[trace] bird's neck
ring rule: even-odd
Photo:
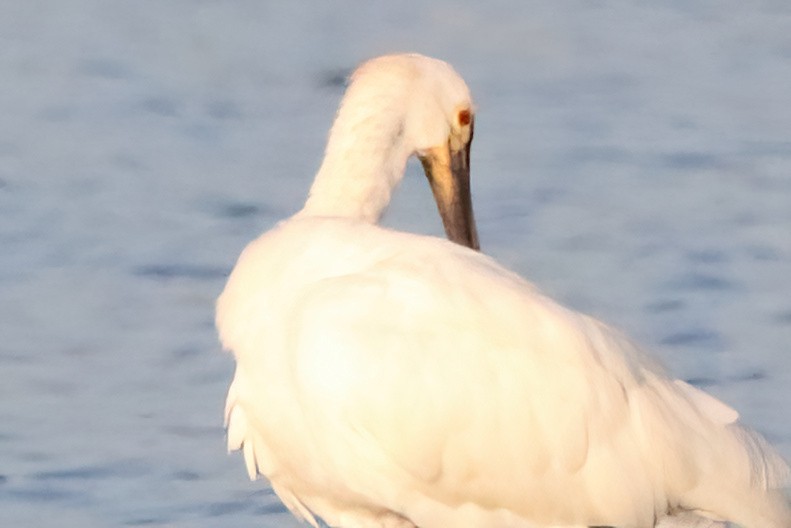
[[[390,202],[392,193],[403,177],[407,160],[411,154],[404,141],[401,120],[393,115],[358,112],[350,115],[342,108],[330,133],[324,159],[311,188],[309,197],[300,215],[343,217],[373,223],[378,222]]]

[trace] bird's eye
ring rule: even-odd
[[[461,126],[466,126],[470,124],[471,120],[471,113],[469,109],[464,109],[458,112],[458,121]]]

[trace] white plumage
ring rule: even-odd
[[[447,63],[419,55],[395,55],[371,60],[356,71],[331,131],[325,158],[304,209],[255,240],[244,250],[217,305],[217,323],[223,345],[233,351],[238,364],[225,407],[229,449],[242,448],[250,477],[264,475],[294,514],[315,525],[317,516],[338,527],[521,528],[544,526],[708,526],[723,518],[751,528],[791,528],[791,513],[779,487],[785,482],[788,467],[761,437],[737,424],[738,413],[705,393],[667,375],[628,339],[596,320],[560,306],[523,279],[470,248],[478,246],[466,180],[473,106],[466,84]],[[376,226],[413,153],[422,158],[449,237],[457,242],[393,231]]]

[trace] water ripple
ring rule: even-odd
[[[136,266],[132,271],[133,275],[146,278],[158,280],[186,279],[203,280],[212,280],[226,278],[230,272],[228,268],[206,265],[175,263],[169,264],[155,264]]]
[[[715,344],[719,341],[719,337],[717,333],[704,329],[690,329],[672,333],[661,339],[660,343],[664,345],[673,346],[698,345],[705,343]]]
[[[711,291],[721,291],[738,289],[738,284],[727,278],[709,273],[695,272],[691,272],[680,277],[669,284],[674,289],[684,291],[698,291],[702,290]]]

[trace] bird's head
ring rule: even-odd
[[[452,241],[477,250],[479,246],[471,199],[470,182],[470,150],[474,125],[474,108],[468,87],[456,71],[447,62],[417,54],[380,56],[363,64],[353,74],[349,90],[374,95],[387,93],[391,103],[403,115],[394,133],[400,136],[400,143],[420,159],[429,182],[448,238]],[[378,89],[369,89],[375,83]]]

